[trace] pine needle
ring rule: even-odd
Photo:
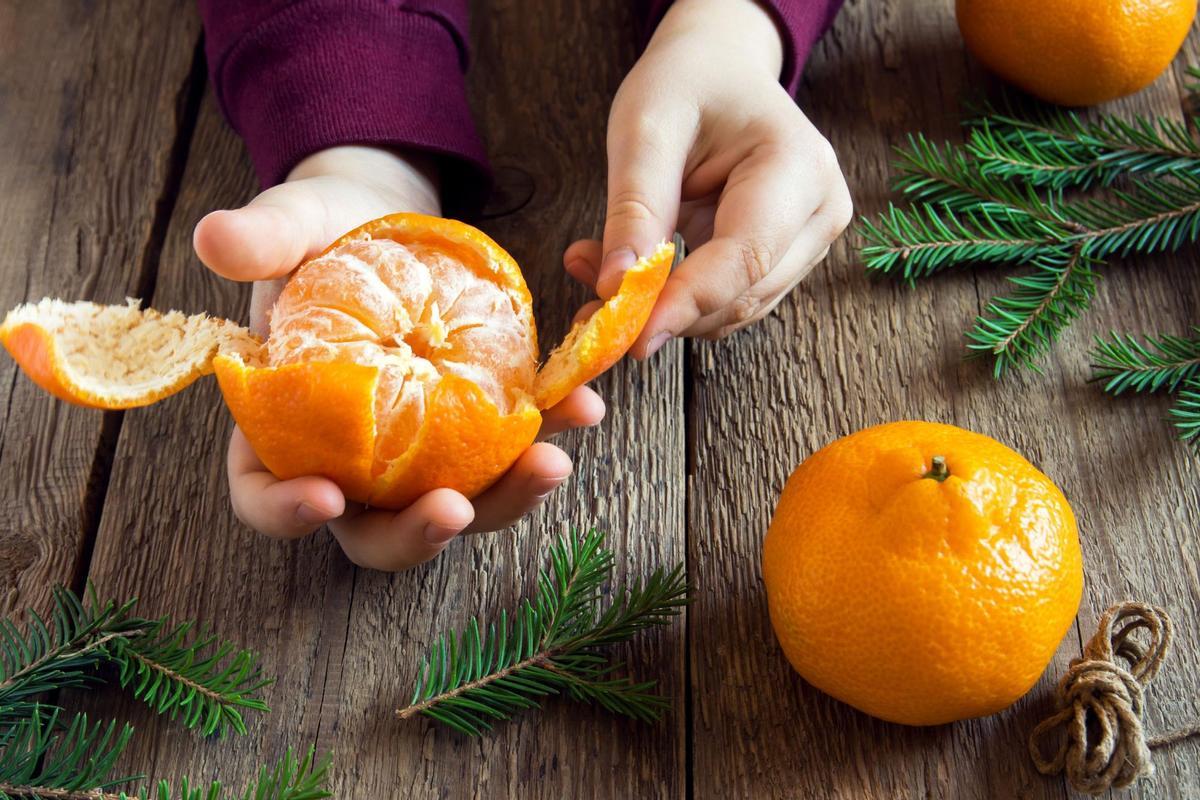
[[[667,571],[657,569],[646,579],[615,590],[604,604],[605,587],[612,577],[613,553],[603,547],[605,535],[593,530],[584,535],[560,538],[550,549],[550,569],[539,571],[535,597],[523,600],[513,612],[502,611],[497,621],[487,625],[474,618],[460,634],[449,633],[438,638],[421,664],[409,705],[395,712],[403,720],[420,714],[465,734],[477,736],[525,709],[537,708],[545,696],[563,694],[577,701],[593,703],[611,712],[648,722],[658,719],[669,701],[654,692],[654,681],[639,682],[620,674],[621,667],[600,652],[602,648],[628,640],[644,629],[668,624],[686,603],[686,584],[681,565]]]
[[[120,685],[132,688],[133,695],[160,713],[182,721],[185,727],[196,729],[204,736],[217,735],[224,736],[230,729],[243,736],[247,732],[241,710],[269,711],[268,705],[256,693],[273,681],[263,676],[256,656],[252,651],[236,649],[230,642],[217,642],[214,637],[203,635],[190,640],[194,622],[173,625],[165,617],[137,636],[115,642],[111,654],[120,671]]]
[[[1200,455],[1200,378],[1194,377],[1184,383],[1169,414],[1171,420],[1178,432],[1181,440],[1191,445]]]
[[[230,730],[247,733],[241,710],[268,711],[257,692],[268,684],[253,653],[206,635],[192,636],[196,622],[172,623],[168,618],[146,619],[134,616],[135,599],[122,604],[99,601],[90,584],[83,600],[61,586],[52,591],[54,607],[48,620],[30,610],[23,626],[11,620],[0,620],[0,800],[51,798],[58,800],[226,800],[315,800],[331,796],[325,787],[330,758],[315,760],[312,750],[299,761],[288,752],[282,760],[261,770],[257,779],[239,795],[226,793],[219,782],[196,784],[183,779],[175,786],[160,780],[152,788],[118,789],[141,779],[116,773],[116,765],[134,733],[131,727],[112,721],[91,723],[85,714],[66,715],[62,708],[45,702],[43,696],[67,688],[93,688],[104,681],[106,670],[116,670],[120,684],[155,710],[205,735],[223,735]]]
[[[1111,185],[1122,177],[1137,174],[1165,177],[1195,177],[1200,174],[1200,145],[1182,122],[1163,118],[1152,119],[1139,116],[1127,120],[1114,116],[1105,116],[1093,122],[1085,121],[1073,112],[1052,108],[1032,106],[1024,109],[1025,117],[993,111],[973,123],[966,148],[984,175],[1008,181],[1023,181],[1035,186],[1060,189],[1071,187],[1084,189]]]
[[[947,269],[992,264],[1026,267],[1024,272],[1008,278],[1013,293],[992,299],[966,335],[969,352],[993,357],[996,378],[1017,367],[1040,371],[1039,362],[1064,330],[1087,310],[1095,294],[1098,272],[1110,259],[1175,250],[1198,242],[1200,231],[1200,119],[1192,125],[1166,118],[1103,116],[1087,120],[1068,110],[1008,101],[1003,109],[988,106],[968,124],[965,145],[939,144],[917,133],[898,149],[892,187],[909,201],[907,206],[892,205],[874,219],[859,220],[863,259],[869,272],[893,276],[909,284]],[[1164,337],[1144,339],[1117,333],[1098,341],[1092,356],[1094,377],[1109,392],[1180,391],[1170,417],[1184,439],[1200,446],[1200,327],[1196,338]],[[1188,67],[1188,74],[1200,81],[1200,68]]]
[[[1036,360],[1049,349],[1061,331],[1086,308],[1095,291],[1096,274],[1094,269],[1098,262],[1084,254],[1082,248],[1077,247],[1067,252],[1049,252],[1034,260],[1032,273],[1007,279],[1017,288],[1013,294],[993,300],[987,307],[986,315],[978,317],[975,326],[967,334],[969,349],[994,355],[994,373],[998,378],[1008,369],[1015,367],[1037,368]]]
[[[57,689],[83,687],[99,682],[94,669],[108,658],[107,647],[114,640],[137,633],[151,623],[131,616],[136,600],[119,606],[112,601],[101,603],[97,599],[91,586],[82,600],[63,587],[52,589],[53,610],[48,621],[31,609],[27,613],[27,621],[23,629],[10,619],[0,619],[0,709],[13,709],[31,697]]]
[[[1097,337],[1092,355],[1093,380],[1104,381],[1104,391],[1116,395],[1127,391],[1140,392],[1175,391],[1184,383],[1200,374],[1200,327],[1196,327],[1193,338],[1164,335],[1157,337],[1145,337],[1144,342],[1133,335],[1111,332],[1108,340]]]

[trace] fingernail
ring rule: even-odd
[[[672,333],[664,331],[651,338],[647,345],[646,352],[646,357],[648,358],[658,351],[664,344],[672,338]]]
[[[630,248],[619,248],[606,255],[601,266],[597,288],[602,297],[607,298],[616,293],[619,288],[621,279],[627,271],[633,267],[637,260],[636,254]]]
[[[306,524],[319,524],[327,521],[331,518],[329,514],[303,501],[297,508],[295,513],[297,518],[302,522]]]
[[[459,528],[443,526],[435,523],[431,523],[424,529],[424,538],[429,544],[438,545],[443,544],[447,542],[459,533]]]

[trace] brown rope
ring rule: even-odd
[[[1147,739],[1142,725],[1143,689],[1160,669],[1172,640],[1172,622],[1164,609],[1137,602],[1123,602],[1110,607],[1102,617],[1096,634],[1087,642],[1081,657],[1073,660],[1057,686],[1057,712],[1037,725],[1030,734],[1029,745],[1031,757],[1038,771],[1047,775],[1065,772],[1069,784],[1078,791],[1095,795],[1114,787],[1124,787],[1153,773],[1150,748],[1173,744],[1200,733],[1200,723]],[[1066,734],[1050,758],[1045,755],[1044,741],[1061,726]],[[1150,641],[1144,645],[1132,636],[1139,630],[1147,631]],[[1129,666],[1117,663],[1118,656]]]

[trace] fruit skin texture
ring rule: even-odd
[[[547,409],[559,403],[577,386],[604,372],[616,363],[632,345],[644,327],[659,295],[668,278],[674,254],[674,245],[664,241],[646,258],[641,260],[623,276],[618,292],[588,319],[573,326],[561,345],[551,355],[539,374],[535,391],[538,408]]]
[[[956,18],[967,48],[988,68],[1019,87],[1044,100],[1070,106],[1094,105],[1143,89],[1168,67],[1187,35],[1196,12],[1197,0],[956,0]]]
[[[34,383],[55,397],[80,405],[93,408],[105,408],[104,400],[75,383],[66,373],[63,360],[59,355],[54,337],[43,328],[28,323],[10,326],[6,325],[0,333],[0,340]],[[160,397],[172,393],[173,387],[168,387],[157,393]],[[198,372],[191,378],[200,376]],[[113,408],[123,407],[115,404]],[[151,401],[159,399],[155,396]]]
[[[249,368],[238,359],[218,355],[213,364],[227,406],[259,456],[275,476],[283,480],[308,475],[325,475],[336,481],[348,498],[383,508],[403,508],[431,489],[449,487],[473,497],[506,471],[533,442],[541,424],[540,412],[529,402],[507,415],[501,415],[492,402],[472,383],[452,375],[444,376],[430,398],[426,423],[412,448],[380,475],[372,474],[375,441],[373,397],[378,370],[357,364],[309,363],[270,368]]]
[[[1058,487],[1020,455],[991,438],[949,425],[905,420],[872,427],[833,442],[799,465],[786,484],[764,544],[763,568],[772,625],[789,662],[813,686],[875,717],[910,725],[933,725],[995,713],[1016,701],[1036,683],[1074,620],[1082,594],[1082,562],[1074,515]],[[934,456],[944,456],[950,477],[940,482],[927,476]]]
[[[280,480],[315,474],[333,478],[349,499],[384,508],[404,508],[429,490],[447,486],[471,498],[495,481],[534,442],[541,423],[540,410],[532,403],[532,386],[513,387],[525,396],[506,415],[471,381],[444,373],[429,396],[418,437],[402,456],[382,468],[376,457],[379,437],[374,400],[380,371],[373,366],[319,361],[279,366],[248,365],[241,358],[218,355],[212,363],[226,403],[259,458]],[[397,214],[372,221],[338,238],[322,255],[355,240],[388,239],[408,245],[431,247],[448,254],[508,291],[531,335],[536,338],[532,313],[532,300],[519,267],[507,252],[479,230],[458,221],[413,214]]]
[[[519,267],[508,253],[478,229],[453,220],[401,212],[371,221],[350,232],[300,267],[272,310],[272,337],[265,344],[231,321],[140,309],[133,301],[122,307],[48,299],[12,309],[0,326],[0,339],[20,366],[40,387],[64,400],[96,408],[128,408],[147,405],[183,389],[199,377],[214,371],[229,409],[259,458],[280,479],[320,474],[338,483],[348,499],[384,508],[404,508],[430,490],[446,487],[472,498],[496,481],[535,440],[544,410],[618,361],[637,339],[669,275],[675,247],[665,242],[627,272],[617,293],[587,320],[577,323],[539,372],[532,300]],[[420,384],[419,411],[410,414],[402,391]],[[276,321],[287,331],[276,340]],[[463,325],[451,325],[450,308]]]

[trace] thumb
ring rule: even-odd
[[[262,193],[242,209],[212,211],[197,224],[193,237],[193,245],[197,255],[204,264],[221,276],[238,281],[260,281],[284,277],[308,257],[320,251],[328,242],[327,220],[328,210],[313,190],[301,181],[278,185]]]
[[[608,135],[608,194],[601,263],[596,287],[599,297],[607,299],[616,293],[625,272],[632,267],[638,257],[649,254],[659,242],[672,236],[679,212],[682,180],[690,143],[683,131],[644,126],[623,126],[615,113]]]

